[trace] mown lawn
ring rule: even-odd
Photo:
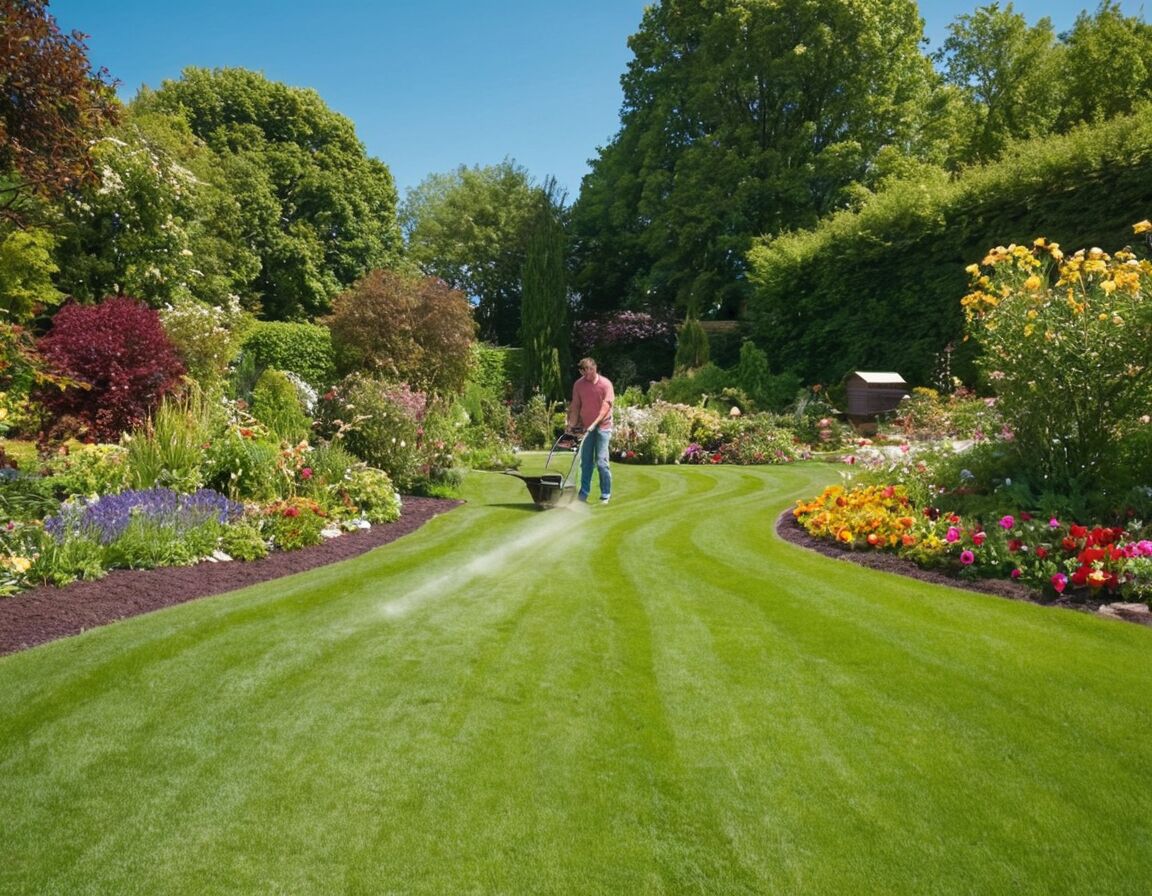
[[[826,466],[776,468],[618,467],[612,505],[533,511],[522,482],[495,474],[471,474],[466,505],[394,544],[347,563],[124,622],[0,660],[0,892],[7,894],[462,894],[877,894],[1145,894],[1152,891],[1152,630],[897,578],[805,552],[774,537],[773,519],[797,497],[812,495],[836,474]]]

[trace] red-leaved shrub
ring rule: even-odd
[[[142,303],[124,296],[115,296],[91,306],[68,303],[55,314],[51,330],[37,342],[37,348],[50,365],[60,373],[90,387],[60,389],[49,386],[40,389],[36,397],[52,418],[74,417],[87,428],[87,437],[103,441],[114,441],[127,430],[144,422],[163,396],[178,383],[185,370],[178,353],[164,331],[159,315]]]

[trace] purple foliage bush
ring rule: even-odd
[[[41,386],[35,397],[55,421],[71,416],[82,423],[89,438],[99,441],[115,441],[124,432],[143,423],[165,393],[177,385],[186,370],[177,351],[165,332],[159,314],[142,303],[124,296],[115,296],[90,306],[71,303],[62,307],[54,317],[51,330],[37,342],[37,349],[55,371],[82,384],[62,389],[52,386]]]

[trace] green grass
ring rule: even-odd
[[[795,497],[812,495],[835,474],[824,465],[758,469],[618,467],[612,505],[534,511],[519,479],[477,472],[465,481],[469,503],[386,548],[337,566],[155,613],[0,660],[0,893],[79,894],[347,893],[674,894],[1145,894],[1152,888],[1152,630],[897,578],[812,554],[776,539],[773,520]]]

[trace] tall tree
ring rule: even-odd
[[[527,251],[528,224],[534,212],[536,191],[527,170],[508,158],[496,166],[461,166],[452,173],[431,175],[407,195],[402,215],[410,257],[427,274],[436,276],[466,293],[474,302],[481,340],[509,346],[517,341],[520,325],[520,279]]]
[[[1118,3],[1104,0],[1093,15],[1082,11],[1069,33],[1060,36],[1066,48],[1061,67],[1061,79],[1064,85],[1064,96],[1058,125],[1063,129],[1081,122],[1097,121],[1132,112],[1140,101],[1152,97],[1152,26],[1136,17],[1125,17]]]
[[[915,133],[915,122],[933,77],[930,64],[919,50],[923,27],[914,0],[664,0],[647,8],[639,30],[629,41],[634,57],[623,79],[624,101],[620,131],[594,162],[573,213],[578,252],[578,286],[584,308],[675,306],[702,316],[738,315],[745,296],[745,255],[753,236],[810,224],[826,212],[851,203],[856,184],[868,185],[877,175],[873,162],[882,147],[906,144]]]
[[[229,161],[223,170],[247,215],[246,243],[262,261],[255,285],[266,317],[277,320],[310,319],[328,311],[332,298],[371,269],[396,264],[402,251],[394,180],[384,163],[368,157],[351,121],[329,109],[315,91],[291,87],[244,69],[186,69],[179,81],[168,81],[148,99],[145,106],[184,116],[192,132]]]
[[[0,0],[0,213],[7,217],[19,216],[21,201],[30,194],[54,197],[94,179],[94,168],[88,151],[90,140],[115,118],[117,105],[112,84],[105,69],[92,73],[82,33],[75,31],[64,35],[47,9],[47,0]]]
[[[966,101],[967,114],[971,121],[968,138],[958,151],[958,161],[967,164],[997,158],[1010,141],[1044,135],[1052,130],[1058,114],[1062,95],[1060,72],[1062,49],[1058,46],[1050,18],[1042,18],[1032,27],[1008,2],[1002,10],[997,2],[977,8],[973,13],[959,16],[949,25],[949,35],[933,58],[942,66],[945,81],[959,88]]]
[[[155,307],[181,299],[195,298],[217,306],[228,304],[232,294],[256,305],[253,283],[260,270],[260,258],[245,244],[240,202],[232,195],[225,175],[228,161],[195,137],[180,116],[145,111],[132,104],[119,125],[92,148],[99,176],[98,184],[75,192],[63,201],[62,239],[56,255],[61,268],[56,283],[70,295],[88,303],[110,294],[128,294]]]
[[[521,338],[526,387],[529,392],[536,388],[550,401],[563,399],[566,385],[563,374],[569,367],[569,348],[570,338],[566,273],[567,240],[563,221],[565,196],[553,178],[547,178],[537,194],[536,209],[531,221],[522,279]]]

